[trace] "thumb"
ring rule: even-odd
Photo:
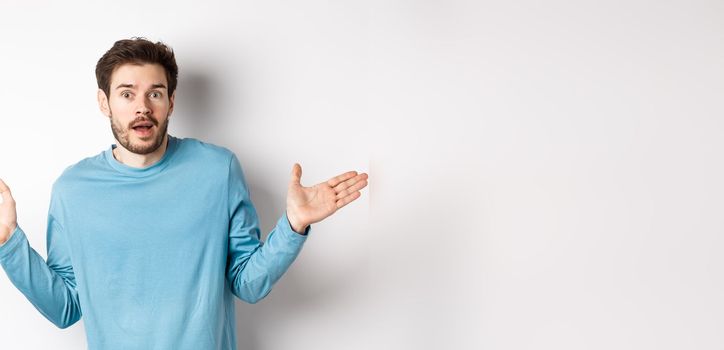
[[[6,184],[0,178],[0,194],[2,197],[2,203],[6,203],[13,200],[10,190]]]
[[[293,184],[299,184],[301,185],[300,181],[301,179],[302,171],[301,166],[297,163],[295,163],[293,167],[291,177],[291,181],[289,181]]]

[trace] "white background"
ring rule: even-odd
[[[141,35],[173,46],[180,69],[177,104],[169,132],[178,137],[194,137],[233,149],[241,161],[266,233],[284,210],[287,181],[294,161],[303,165],[302,184],[311,185],[350,169],[370,173],[370,185],[361,198],[314,228],[301,256],[268,297],[257,305],[237,304],[238,349],[724,349],[724,215],[723,117],[724,69],[724,3],[720,1],[274,1],[242,2],[126,1],[73,4],[1,0],[0,11],[0,176],[10,185],[17,200],[19,220],[33,247],[45,256],[45,222],[51,184],[66,166],[105,150],[114,141],[107,121],[97,109],[94,68],[98,58],[118,39]],[[0,336],[3,349],[85,349],[83,321],[66,330],[55,329],[0,273]]]

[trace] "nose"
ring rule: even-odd
[[[136,109],[136,114],[139,115],[146,115],[150,113],[152,111],[149,107],[149,102],[144,98],[138,105]]]

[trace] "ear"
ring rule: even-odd
[[[105,93],[102,89],[98,89],[97,94],[97,99],[101,112],[108,117],[112,116],[111,115],[111,111],[109,107],[109,102],[107,97]]]
[[[174,103],[176,91],[174,91],[172,95],[169,98],[169,107],[168,116],[170,117],[173,111],[174,107]]]

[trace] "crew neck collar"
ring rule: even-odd
[[[146,167],[137,168],[126,165],[116,160],[113,154],[113,150],[118,146],[114,142],[104,153],[106,160],[111,167],[119,172],[127,175],[141,177],[153,175],[163,170],[169,162],[169,160],[173,155],[177,147],[178,139],[170,135],[167,135],[168,139],[166,150],[161,158],[153,164]]]

